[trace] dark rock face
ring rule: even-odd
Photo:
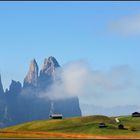
[[[7,118],[7,113],[6,115],[7,111],[6,105],[7,107],[6,97],[4,93],[3,86],[1,80],[1,75],[0,78],[0,115],[1,113],[0,118],[0,127],[2,127],[6,126],[6,125],[9,121]]]
[[[12,80],[9,90],[10,93],[15,94],[19,94],[21,91],[22,87],[20,82],[18,80],[17,82],[13,80]]]
[[[16,81],[12,80],[10,86],[9,85],[9,89],[10,90],[6,89],[5,94],[6,99],[8,100],[8,98],[11,102],[11,98],[14,98],[19,95],[22,89],[21,83],[18,81]]]
[[[0,95],[4,93],[3,86],[1,80],[1,75],[0,77]]]
[[[0,77],[0,94],[4,95],[0,99],[0,107],[1,105],[0,112],[0,123],[0,127],[4,127],[13,125],[17,124],[34,120],[44,119],[48,119],[51,108],[52,100],[50,100],[48,96],[48,98],[39,98],[37,95],[43,92],[49,88],[53,83],[55,79],[55,73],[56,69],[60,67],[59,62],[58,64],[57,60],[53,57],[52,56],[47,59],[44,60],[44,64],[42,69],[40,71],[40,75],[38,75],[39,68],[35,59],[32,60],[30,65],[29,70],[24,80],[23,87],[22,86],[20,82],[12,80],[8,90],[7,88],[4,94],[3,88]],[[54,104],[54,109],[57,113],[61,113],[64,117],[81,116],[81,110],[80,110],[78,97],[70,97],[70,98],[58,100],[53,100]]]
[[[5,101],[6,103],[4,109],[4,116],[5,126],[8,126],[16,124],[16,123],[18,119],[19,118],[20,118],[18,114],[18,102],[19,102],[18,98],[20,95],[22,88],[21,83],[18,81],[16,81],[12,80],[10,86],[9,85],[9,89],[10,90],[6,89],[5,94]]]
[[[57,113],[63,114],[64,117],[68,117],[81,116],[81,110],[80,110],[78,97],[70,97],[72,98],[63,99],[54,101],[54,111]]]

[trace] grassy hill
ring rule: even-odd
[[[126,137],[124,136],[139,137],[140,139],[140,117],[122,116],[120,116],[118,117],[121,122],[116,124],[115,117],[110,117],[98,115],[95,116],[91,116],[79,117],[68,118],[60,120],[40,120],[29,122],[22,124],[17,125],[2,129],[1,128],[1,132],[11,132],[9,131],[16,132],[49,132],[56,133],[75,134],[83,134],[90,135],[105,136],[109,137],[110,136],[121,136]],[[126,130],[119,130],[118,128],[118,124],[119,124],[121,123],[128,129]],[[100,122],[104,122],[108,127],[106,128],[99,128],[99,126],[98,126]],[[5,133],[2,134],[1,137],[5,135]],[[19,137],[21,137],[26,135],[22,135]],[[30,137],[34,137],[33,135]]]

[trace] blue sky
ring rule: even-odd
[[[86,60],[94,70],[106,71],[115,66],[127,65],[137,73],[140,71],[140,54],[139,56],[140,48],[140,23],[140,2],[0,2],[0,72],[2,76],[2,81],[4,85],[4,88],[8,87],[12,79],[21,81],[22,82],[27,72],[30,61],[35,58],[41,68],[42,66],[44,58],[50,56],[55,56],[59,63],[63,65],[70,61],[81,60]],[[134,24],[138,23],[138,25]]]

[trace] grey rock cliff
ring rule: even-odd
[[[9,92],[15,94],[19,94],[21,91],[22,87],[20,82],[18,81],[16,81],[12,80],[9,88]]]
[[[50,56],[47,60],[47,58],[45,58],[43,67],[41,71],[40,72],[40,76],[43,75],[47,76],[51,76],[54,77],[54,73],[56,68],[60,67],[59,63],[57,61],[54,57]]]
[[[24,80],[24,82],[23,86],[26,87],[31,86],[36,87],[37,86],[38,78],[38,67],[37,63],[35,59],[34,58],[31,62],[28,73],[27,74]]]
[[[39,88],[42,90],[48,89],[47,88],[51,83],[52,85],[52,81],[53,82],[55,78],[55,73],[54,75],[56,68],[60,67],[59,63],[57,61],[54,57],[50,56],[47,60],[47,58],[45,58],[42,70],[41,69],[39,77],[39,81],[38,85],[39,83]]]
[[[0,94],[3,94],[4,92],[2,83],[1,78],[1,74],[0,77]]]

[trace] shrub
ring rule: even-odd
[[[136,128],[133,126],[131,126],[130,129],[132,131],[136,131]]]

